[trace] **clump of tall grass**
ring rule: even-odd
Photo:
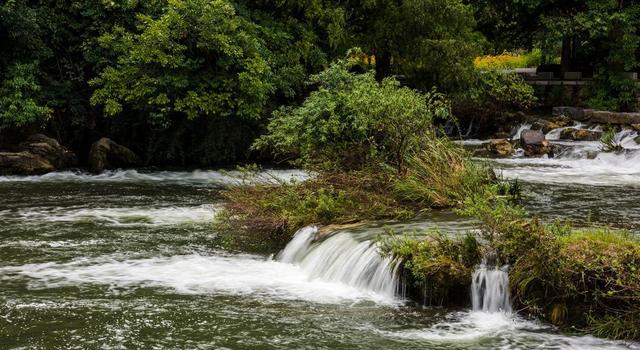
[[[474,193],[487,184],[493,175],[492,171],[487,166],[470,161],[468,155],[464,149],[443,138],[433,138],[424,143],[420,150],[414,154],[409,155],[406,160],[406,172],[401,176],[396,177],[394,184],[395,194],[402,200],[421,204],[427,207],[453,207],[460,206],[468,196]]]
[[[601,150],[604,152],[619,152],[625,149],[616,139],[616,130],[613,128],[609,128],[604,131],[601,137]]]

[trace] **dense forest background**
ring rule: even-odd
[[[0,148],[9,148],[34,132],[43,132],[61,141],[85,160],[91,144],[104,135],[129,147],[142,157],[146,165],[179,166],[222,165],[258,159],[264,155],[249,150],[253,141],[262,134],[273,113],[283,106],[299,105],[315,86],[308,78],[328,67],[330,63],[346,55],[360,62],[360,70],[374,69],[377,80],[393,76],[406,86],[425,91],[436,89],[448,96],[458,117],[478,113],[490,118],[507,110],[518,111],[535,105],[530,91],[515,77],[490,73],[473,64],[477,56],[507,51],[540,52],[540,64],[557,63],[564,72],[577,69],[594,71],[594,83],[588,99],[593,106],[622,110],[635,110],[637,84],[621,73],[636,71],[638,64],[640,6],[637,1],[588,0],[511,0],[365,0],[349,1],[327,0],[111,0],[92,1],[84,0],[4,0],[0,10]]]

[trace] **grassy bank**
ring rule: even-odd
[[[307,181],[295,183],[281,182],[276,184],[246,185],[232,187],[222,192],[225,204],[223,212],[216,218],[220,231],[232,232],[236,240],[242,240],[245,245],[249,240],[263,245],[284,246],[299,228],[312,224],[324,225],[386,219],[407,219],[434,208],[461,207],[467,197],[492,181],[491,170],[468,161],[466,152],[458,146],[444,139],[434,139],[432,145],[408,158],[404,172],[399,174],[392,168],[370,168],[336,172],[322,171]]]

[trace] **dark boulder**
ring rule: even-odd
[[[553,116],[556,117],[564,116],[576,121],[585,121],[589,119],[589,114],[592,110],[586,110],[582,108],[570,107],[553,107],[552,112]]]
[[[77,165],[77,158],[75,154],[63,146],[56,140],[41,134],[33,134],[25,142],[21,143],[19,147],[20,151],[28,152],[41,157],[46,160],[57,169],[61,169],[71,167]]]
[[[526,156],[541,156],[546,154],[553,157],[553,146],[545,137],[542,131],[536,130],[522,130],[520,137],[520,144],[524,151]]]
[[[22,152],[0,152],[0,174],[7,175],[37,175],[55,171],[56,169],[48,160],[38,155],[24,151]]]
[[[115,142],[108,138],[101,138],[101,139],[92,144],[89,154],[89,168],[91,172],[98,173],[106,169],[112,169],[134,167],[139,165],[140,163],[139,159],[133,151]]]

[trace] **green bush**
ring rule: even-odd
[[[294,155],[299,157],[298,165],[308,168],[330,170],[352,170],[385,164],[393,167],[400,173],[405,170],[404,161],[407,155],[416,151],[425,139],[431,139],[435,136],[432,121],[436,118],[450,118],[449,106],[443,95],[435,92],[423,93],[401,86],[398,81],[388,78],[379,83],[372,72],[356,74],[349,71],[350,62],[339,61],[311,79],[312,84],[317,85],[317,90],[311,93],[300,107],[285,107],[275,112],[268,126],[268,132],[255,143],[255,149],[270,150],[282,157]]]
[[[473,235],[468,235],[460,239],[452,239],[434,230],[419,238],[405,235],[388,235],[380,238],[381,253],[402,260],[403,274],[405,278],[405,283],[410,292],[409,296],[415,298],[424,303],[441,305],[448,304],[462,304],[467,303],[470,278],[474,267],[481,261],[481,245]]]
[[[528,110],[535,106],[538,101],[533,87],[527,84],[520,75],[513,73],[504,73],[497,70],[489,70],[485,71],[476,71],[475,78],[471,83],[467,90],[452,97],[453,107],[456,116],[474,118],[479,117],[485,121],[485,127],[495,130],[499,125],[497,120],[490,121],[486,118],[494,118],[508,112],[516,112]]]
[[[594,109],[616,111],[635,111],[638,109],[636,97],[640,91],[638,87],[637,81],[632,80],[615,73],[604,72],[595,78],[594,83],[590,88],[588,92],[589,96],[586,102],[587,106]]]

